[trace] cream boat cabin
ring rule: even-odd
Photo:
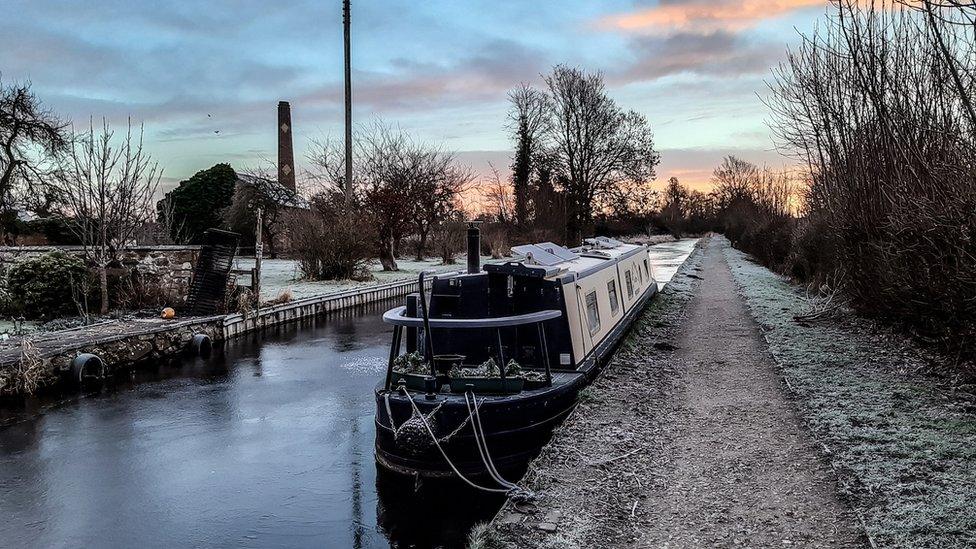
[[[395,326],[386,379],[376,387],[377,461],[392,470],[425,475],[474,474],[515,467],[525,462],[543,445],[552,428],[571,410],[579,390],[592,380],[607,357],[657,289],[646,247],[599,237],[571,250],[548,242],[512,248],[520,260],[480,267],[469,260],[469,272],[434,278],[429,297],[410,296],[406,305],[386,311],[383,320]],[[469,250],[477,248],[477,228],[469,232]]]

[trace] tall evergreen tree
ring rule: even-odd
[[[179,186],[168,193],[156,206],[160,220],[168,224],[174,242],[195,244],[200,243],[206,229],[223,227],[222,210],[231,205],[236,186],[237,174],[229,164],[222,163],[198,172],[188,179],[180,182]]]

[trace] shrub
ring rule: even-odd
[[[313,198],[311,210],[292,212],[287,224],[292,242],[293,251],[299,263],[299,267],[305,278],[313,280],[339,280],[343,279],[370,280],[369,262],[373,254],[375,238],[374,229],[368,218],[355,208],[345,206],[343,196],[339,193],[324,193]]]
[[[125,272],[122,276],[110,279],[110,285],[114,291],[114,302],[121,310],[133,310],[177,305],[180,301],[180,296],[163,286],[161,278],[134,269]]]
[[[40,234],[44,236],[48,243],[52,245],[79,245],[81,242],[74,230],[70,220],[63,217],[47,217],[30,221],[26,223],[26,233]]]
[[[89,280],[90,274],[82,260],[59,251],[53,251],[39,256],[25,259],[17,263],[9,270],[7,284],[13,312],[31,318],[49,318],[78,312],[77,303],[86,300],[88,288],[92,287]]]
[[[801,276],[843,282],[836,287],[857,312],[892,323],[941,346],[955,357],[976,359],[976,227],[975,113],[972,106],[973,60],[976,44],[957,21],[974,17],[974,6],[962,2],[882,5],[873,3],[833,2],[827,20],[776,70],[768,102],[773,112],[772,126],[780,149],[793,151],[805,162],[810,181],[807,203],[810,220],[797,235],[790,268]]]
[[[455,220],[442,223],[434,232],[434,246],[444,265],[454,264],[456,255],[464,251],[466,246],[466,225],[463,221]]]
[[[394,242],[394,252],[397,259],[403,258],[409,255],[413,255],[415,257],[423,257],[425,250],[420,238],[418,235],[409,235]]]
[[[494,260],[510,255],[510,248],[508,236],[508,229],[504,224],[498,223],[486,224],[482,229],[481,234],[482,238],[481,242],[482,254],[491,256]]]
[[[393,371],[400,373],[405,373],[420,374],[426,372],[427,370],[423,357],[418,351],[410,353],[402,354],[395,359],[393,365]]]

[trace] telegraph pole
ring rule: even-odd
[[[352,127],[351,74],[350,33],[350,0],[343,0],[344,59],[345,99],[345,169],[344,190],[346,207],[351,204],[352,194]]]
[[[259,313],[261,302],[261,278],[263,254],[263,236],[262,232],[263,222],[263,208],[259,206],[256,211],[255,242],[255,267],[252,276],[252,286],[254,294],[255,304],[256,309]]]

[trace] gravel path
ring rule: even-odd
[[[671,460],[664,493],[651,501],[651,521],[641,545],[660,546],[746,545],[767,547],[789,545],[824,547],[861,546],[860,537],[851,526],[857,522],[836,496],[835,482],[818,455],[820,450],[803,428],[792,403],[786,397],[772,359],[768,355],[756,325],[734,287],[732,278],[717,241],[711,241],[705,251],[701,286],[678,333],[675,356],[676,377],[670,405],[675,411],[664,450]]]
[[[523,483],[542,495],[531,507],[507,504],[480,541],[482,547],[861,547],[864,543],[853,514],[839,499],[831,472],[821,459],[819,447],[806,432],[784,388],[755,323],[735,289],[722,250],[724,242],[712,238],[691,260],[641,319],[602,376],[581,398],[581,403],[527,473]]]

